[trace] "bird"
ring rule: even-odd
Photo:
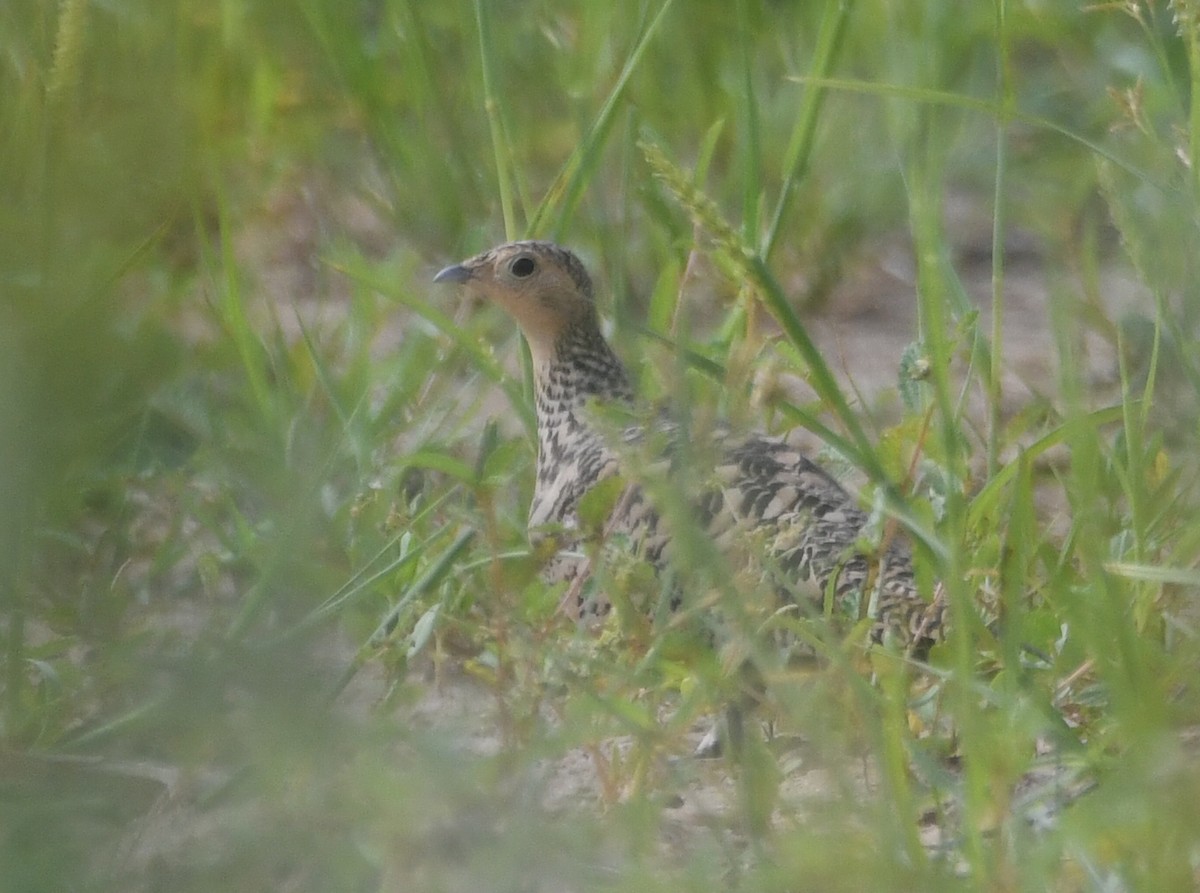
[[[529,240],[501,244],[439,271],[433,281],[459,284],[470,293],[499,306],[513,318],[527,342],[532,362],[537,436],[536,478],[527,522],[532,539],[557,530],[560,547],[541,570],[548,583],[567,582],[564,607],[572,617],[604,617],[611,609],[611,600],[582,586],[592,567],[579,547],[581,501],[602,482],[622,476],[623,447],[644,440],[645,425],[630,425],[615,442],[610,429],[597,421],[594,406],[637,407],[637,399],[629,372],[603,334],[591,277],[576,253],[553,242]],[[916,585],[911,552],[899,535],[875,551],[862,544],[869,516],[834,477],[784,437],[752,432],[741,434],[722,430],[715,435],[713,467],[697,495],[695,516],[714,540],[727,542],[744,533],[762,546],[781,597],[818,609],[831,594],[839,611],[870,618],[869,641],[896,645],[919,655],[945,637],[945,605],[939,594],[926,600]],[[636,481],[626,486],[612,506],[603,531],[619,537],[660,572],[671,562],[671,534],[649,495]],[[669,607],[679,609],[684,597],[674,594]]]

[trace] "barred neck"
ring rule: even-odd
[[[540,421],[548,414],[576,408],[590,399],[611,400],[628,403],[633,401],[633,390],[626,370],[596,327],[596,320],[592,318],[571,327],[562,334],[556,343],[553,356],[537,372],[537,406]]]

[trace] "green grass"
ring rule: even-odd
[[[1194,4],[834,3],[675,2],[246,4],[13,1],[0,6],[0,881],[3,890],[526,890],[1187,890],[1200,878],[1196,468],[1200,396],[1196,290],[1200,214],[1200,9]],[[553,237],[581,250],[602,286],[602,308],[649,401],[667,399],[702,429],[717,413],[749,427],[805,427],[825,443],[824,462],[862,471],[876,538],[907,532],[926,591],[942,582],[955,630],[924,667],[886,649],[863,650],[861,629],[774,612],[737,564],[712,553],[682,497],[706,456],[646,484],[678,531],[682,581],[720,608],[725,645],[714,654],[684,627],[628,609],[595,637],[559,617],[523,530],[534,461],[528,363],[510,320],[430,285],[434,270],[504,238]],[[895,243],[912,249],[916,325],[886,393],[860,395],[809,329]],[[746,663],[760,675],[777,740],[750,734],[744,754],[714,767],[679,762],[691,724],[737,695]],[[1025,398],[1006,385],[1017,284],[1044,293],[1052,347],[1045,383]],[[542,806],[546,773],[580,748],[609,802]],[[1042,832],[1029,827],[1030,771],[1049,766],[1068,787],[1091,787]],[[628,608],[662,590],[645,568],[613,559],[596,570]],[[779,664],[765,633],[787,629],[823,656],[802,672]],[[720,816],[689,819],[698,777],[726,795]],[[971,242],[942,211],[962,199],[991,227]],[[1087,364],[1099,341],[1121,360],[1103,388]],[[1132,312],[1105,303],[1114,280],[1132,282]],[[808,383],[807,402],[761,373],[765,367]],[[826,781],[797,801],[795,782],[816,766]],[[442,723],[416,705],[440,690]],[[1033,273],[1012,233],[1037,244]]]

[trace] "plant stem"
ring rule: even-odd
[[[475,0],[474,6],[479,38],[480,61],[485,110],[487,115],[493,148],[498,191],[505,228],[506,238],[517,238],[517,230],[514,213],[511,183],[511,154],[504,131],[499,101],[495,92],[493,72],[491,32],[486,19],[483,0]]]
[[[814,80],[810,80],[797,119],[784,163],[786,174],[771,224],[761,244],[759,254],[768,264],[778,238],[782,223],[790,207],[796,185],[806,172],[811,155],[816,123],[827,90]],[[812,79],[826,78],[832,69],[844,34],[852,0],[832,0],[826,5],[819,31],[810,75]]]
[[[996,124],[996,154],[994,188],[992,244],[992,322],[990,358],[990,368],[988,373],[989,417],[987,452],[987,476],[991,476],[997,472],[1001,423],[1004,302],[1004,256],[1008,112],[1013,102],[1009,67],[1006,0],[996,0],[996,22],[998,49],[997,73],[999,100],[999,112]]]

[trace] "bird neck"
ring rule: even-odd
[[[625,369],[600,333],[594,319],[564,330],[555,342],[553,348],[540,357],[535,353],[535,389],[538,437],[537,478],[529,522],[534,526],[549,522],[572,522],[579,497],[600,477],[609,473],[607,467],[612,458],[604,436],[593,427],[584,408],[588,402],[633,403],[633,391]]]
[[[567,328],[558,338],[552,352],[540,362],[535,370],[539,427],[551,418],[560,419],[563,412],[577,409],[589,400],[632,402],[633,392],[627,372],[596,326],[595,320]]]

